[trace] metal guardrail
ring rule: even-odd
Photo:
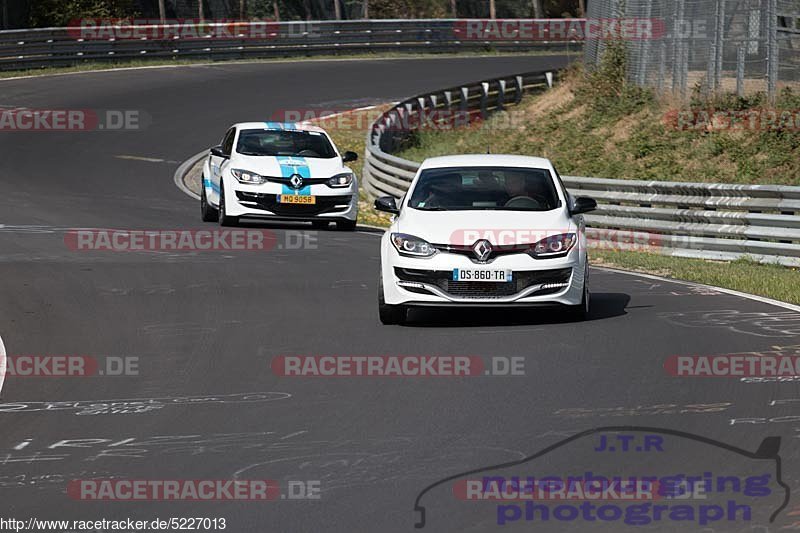
[[[591,196],[598,201],[597,210],[585,216],[588,228],[587,235],[592,246],[601,248],[654,251],[665,254],[709,259],[732,260],[746,256],[758,261],[800,266],[800,186],[747,185],[643,181],[561,176],[571,195]],[[493,111],[518,103],[524,93],[547,89],[549,73],[537,72],[484,81],[417,96],[404,100],[378,117],[367,135],[362,185],[370,197],[389,195],[399,198],[405,194],[420,164],[390,154],[407,143],[410,133],[406,126],[425,122],[418,117],[451,117],[454,111],[485,116]]]
[[[440,53],[466,51],[511,51],[518,52],[539,50],[576,51],[583,44],[561,40],[482,40],[466,37],[459,21],[450,19],[409,20],[312,21],[304,22],[211,23],[199,25],[177,25],[106,26],[95,33],[89,28],[83,34],[80,27],[32,29],[0,31],[0,70],[13,70],[54,66],[70,66],[84,62],[114,62],[136,59],[179,60],[183,59],[224,60],[271,58],[292,56],[331,55],[376,52]],[[136,31],[145,36],[135,39]]]

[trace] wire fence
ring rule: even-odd
[[[705,92],[730,91],[743,95],[757,91],[766,91],[772,98],[783,84],[800,82],[800,0],[593,0],[588,7],[588,19],[625,20],[653,28],[646,38],[624,40],[627,52],[627,76],[629,81],[638,85],[655,87],[661,92],[670,91],[683,96],[696,88]],[[585,57],[588,65],[599,65],[609,41],[592,40],[586,42]]]

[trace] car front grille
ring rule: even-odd
[[[236,193],[238,201],[244,206],[269,211],[281,216],[299,216],[311,216],[326,213],[332,213],[344,211],[348,209],[353,195],[320,196],[316,196],[316,204],[286,204],[277,202],[276,193],[267,194],[238,191]]]
[[[454,281],[452,271],[410,269],[395,267],[395,274],[402,281],[426,283],[434,285],[444,292],[454,297],[465,298],[498,298],[512,296],[534,285],[543,284],[557,284],[552,287],[544,288],[531,294],[536,296],[557,293],[565,288],[561,284],[569,283],[572,268],[529,271],[513,271],[513,281],[504,283],[496,282]],[[431,293],[422,287],[406,289],[414,292],[424,294]]]

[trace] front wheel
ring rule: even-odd
[[[405,322],[407,315],[407,308],[402,305],[390,305],[385,302],[383,287],[382,274],[379,279],[378,294],[378,301],[379,317],[382,324],[387,325],[403,324]]]
[[[238,225],[239,217],[231,216],[226,214],[226,203],[224,193],[224,185],[222,181],[220,181],[219,215],[218,217],[220,226],[234,226]]]
[[[584,321],[588,320],[590,312],[590,292],[588,286],[588,279],[584,278],[584,287],[582,299],[580,304],[569,307],[568,313],[571,319],[575,321]]]
[[[200,201],[201,209],[201,215],[202,221],[207,222],[215,222],[219,219],[219,214],[218,210],[214,208],[209,204],[207,199],[205,186],[202,186],[201,191],[201,197]]]

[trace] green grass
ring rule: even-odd
[[[207,64],[221,64],[264,63],[286,61],[312,60],[351,59],[383,59],[467,57],[476,56],[518,56],[565,55],[561,52],[555,51],[536,51],[520,53],[491,51],[467,51],[456,53],[433,53],[419,54],[395,52],[366,53],[296,56],[256,59],[215,61],[207,59],[136,59],[114,62],[95,62],[89,61],[72,66],[62,67],[46,67],[34,69],[24,69],[0,72],[0,79],[28,76],[43,76],[118,69],[123,68],[200,65]],[[569,55],[577,55],[573,52]]]
[[[526,97],[520,105],[491,117],[487,121],[453,132],[430,129],[419,132],[398,156],[417,161],[434,156],[456,153],[504,153],[545,156],[552,160],[561,174],[624,179],[729,183],[755,183],[800,185],[800,131],[679,131],[670,125],[670,112],[689,109],[756,109],[768,106],[764,94],[758,94],[742,99],[729,95],[707,102],[697,101],[682,103],[658,99],[647,90],[629,88],[611,97],[597,97],[598,83],[584,80],[582,72],[577,70],[567,74],[565,82],[548,93]],[[800,110],[800,94],[786,88],[775,105],[776,109]]]
[[[591,262],[596,265],[613,267],[716,286],[763,296],[782,301],[800,305],[800,269],[758,263],[745,259],[729,262],[723,262],[665,256],[650,253],[597,250],[591,253]]]

